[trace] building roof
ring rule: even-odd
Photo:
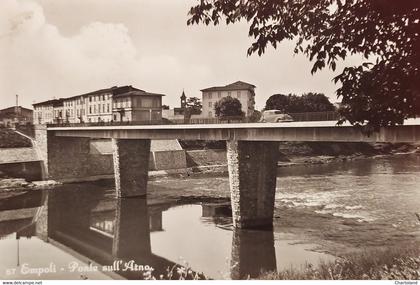
[[[123,86],[117,87],[119,86],[115,86],[108,88],[102,89],[90,92],[77,95],[70,97],[64,98],[60,98],[63,100],[67,100],[72,99],[83,96],[95,95],[107,93],[111,93],[114,95],[116,95],[129,92],[132,91],[141,91],[145,92],[144,90],[138,89],[129,85],[125,86]]]
[[[126,86],[115,86],[86,93],[65,98],[54,99],[41,102],[32,104],[34,105],[32,106],[45,105],[62,106],[63,102],[69,100],[80,97],[108,93],[112,93],[113,97],[136,96],[143,95],[166,96],[162,94],[150,93],[145,91],[131,86],[130,84]]]
[[[63,99],[61,98],[59,99],[53,99],[45,101],[32,104],[34,106],[44,105],[48,105],[59,106],[63,104]]]
[[[0,114],[3,113],[15,113],[15,110],[16,106],[13,106],[14,107],[10,107],[3,109],[0,110]],[[24,111],[33,112],[33,110],[31,109],[26,108],[21,106],[17,106],[18,107],[20,111]]]
[[[143,90],[140,90],[136,91],[132,91],[124,93],[114,94],[113,93],[113,97],[119,98],[120,97],[137,96],[166,96],[163,94],[153,93],[147,92]]]
[[[253,91],[254,88],[256,88],[256,86],[242,81],[238,81],[224,86],[218,86],[206,88],[201,90],[202,92],[215,91],[223,91],[238,90],[242,90],[244,89]]]

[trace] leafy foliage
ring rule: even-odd
[[[260,111],[256,110],[255,109],[249,118],[249,122],[259,122],[260,118],[261,120],[262,113]]]
[[[189,97],[186,102],[186,109],[184,114],[185,118],[189,118],[194,114],[201,114],[202,106],[201,100],[197,97]]]
[[[273,95],[267,100],[265,108],[266,110],[275,109],[279,110],[285,113],[290,113],[313,112],[319,112],[334,111],[335,107],[324,94],[318,93],[312,93],[310,92],[299,96],[291,94],[288,95],[278,94]]]
[[[229,96],[223,98],[215,103],[214,109],[215,111],[215,115],[222,118],[227,117],[243,116],[244,114],[242,110],[242,105],[238,99]]]
[[[190,113],[191,114],[200,114],[202,109],[202,104],[200,99],[196,97],[189,97],[187,100],[186,105],[188,111],[189,109]]]
[[[275,48],[284,40],[294,40],[296,44],[294,52],[304,54],[314,63],[311,72],[313,73],[326,67],[335,70],[339,60],[343,60],[351,54],[362,54],[367,61],[359,66],[348,66],[333,80],[340,85],[337,91],[337,96],[342,99],[343,107],[340,111],[343,116],[343,121],[347,120],[356,125],[368,125],[375,128],[386,125],[402,124],[404,119],[420,114],[420,43],[419,39],[420,23],[420,1],[416,0],[397,1],[393,0],[326,0],[312,1],[264,0],[260,1],[242,0],[200,0],[199,4],[190,9],[188,24],[211,23],[218,25],[223,17],[228,25],[244,19],[249,23],[249,36],[255,38],[248,50],[249,55],[256,53],[262,55],[269,44]]]
[[[27,147],[31,147],[32,145],[31,141],[27,138],[20,135],[12,130],[6,128],[0,127],[0,148],[8,148]]]
[[[300,270],[293,269],[293,268],[277,272],[267,272],[262,274],[258,279],[291,280],[384,280],[418,280],[420,277],[420,252],[418,243],[404,248],[388,248],[385,250],[366,250],[358,253],[348,254],[332,262],[322,262],[316,267],[311,264],[306,264],[306,266]]]

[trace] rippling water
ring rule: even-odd
[[[286,169],[281,169],[278,180],[277,203],[291,207],[312,209],[317,213],[330,215],[339,217],[355,219],[359,222],[383,222],[407,230],[418,230],[419,222],[416,218],[415,213],[420,211],[420,155],[402,155],[391,158],[379,158],[375,160],[361,160],[349,163],[337,163],[312,167],[298,167]]]
[[[352,250],[364,247],[393,246],[419,239],[420,224],[414,213],[420,211],[420,155],[403,155],[394,157],[323,165],[280,168],[277,183],[274,231],[233,230],[229,202],[180,204],[166,198],[168,193],[207,193],[211,196],[222,196],[228,194],[228,177],[201,177],[190,179],[164,179],[149,182],[150,199],[113,199],[113,190],[103,186],[91,184],[76,184],[66,185],[50,191],[35,191],[0,201],[0,279],[107,279],[120,278],[137,279],[141,273],[134,271],[113,270],[105,273],[93,268],[112,264],[116,260],[134,260],[136,264],[153,266],[157,275],[165,273],[166,268],[179,264],[189,266],[195,271],[215,279],[255,277],[262,270],[271,270],[302,266],[306,262],[317,263],[320,259],[331,260],[343,250]]]

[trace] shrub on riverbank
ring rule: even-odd
[[[0,128],[0,148],[12,148],[27,147],[31,147],[32,145],[31,141],[25,137],[22,136],[18,134],[12,130],[5,128]]]
[[[410,246],[394,248],[390,248],[386,250],[371,250],[347,255],[333,262],[322,262],[316,267],[311,264],[307,264],[299,270],[293,268],[276,272],[269,272],[263,273],[256,279],[269,280],[360,280],[364,279],[371,280],[416,280],[420,279],[420,244]]]

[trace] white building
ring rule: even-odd
[[[219,86],[202,89],[202,117],[208,117],[210,118],[215,117],[215,113],[214,108],[216,102],[225,97],[232,96],[230,97],[236,98],[240,101],[242,106],[242,110],[247,117],[252,115],[254,111],[255,105],[255,86],[251,84],[242,81],[238,81],[231,84],[224,86]]]
[[[34,124],[58,123],[109,122],[113,121],[117,122],[126,121],[141,121],[160,120],[162,115],[162,94],[151,93],[129,86],[115,87],[113,87],[67,98],[55,99],[33,104],[34,108]]]

